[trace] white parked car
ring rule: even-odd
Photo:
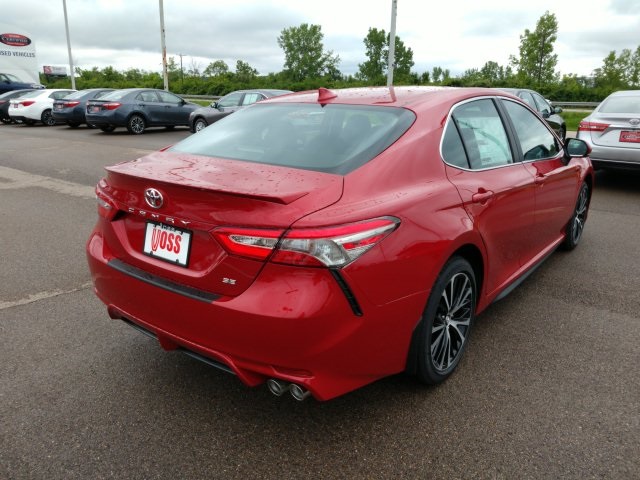
[[[10,101],[9,115],[12,119],[21,121],[28,125],[32,125],[39,120],[46,125],[50,126],[56,123],[52,115],[53,104],[54,100],[63,98],[77,90],[67,89],[45,89],[43,90],[35,90]]]

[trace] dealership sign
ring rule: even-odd
[[[35,44],[31,35],[17,26],[4,24],[0,23],[0,73],[12,73],[25,82],[32,82],[39,83],[38,69],[37,62]]]
[[[10,46],[14,46],[21,47],[27,46],[31,44],[31,39],[26,36],[18,34],[12,33],[4,33],[0,35],[0,42]]]

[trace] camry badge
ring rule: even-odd
[[[161,193],[157,189],[151,188],[147,188],[144,194],[146,203],[151,207],[156,209],[160,208],[163,204],[163,197]]]

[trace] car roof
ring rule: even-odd
[[[264,100],[260,103],[311,103],[334,104],[379,105],[402,107],[413,109],[425,104],[459,101],[476,96],[499,96],[500,94],[497,90],[486,88],[471,88],[428,86],[402,86],[400,87],[368,87],[330,90],[322,89],[295,93]],[[503,96],[510,97],[509,93],[503,92]]]

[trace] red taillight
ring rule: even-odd
[[[583,131],[602,132],[608,128],[609,124],[598,123],[596,122],[581,121],[578,128],[578,132]]]
[[[80,102],[78,101],[65,101],[63,105],[67,108],[74,107],[78,105],[79,105]]]
[[[35,103],[35,101],[33,100],[22,100],[24,101],[19,101],[18,103],[26,107],[31,105]]]
[[[104,109],[109,110],[114,110],[121,106],[121,103],[116,102],[112,102],[110,103],[106,103],[102,105]]]
[[[101,187],[107,185],[105,181],[101,180],[96,188],[96,197],[98,210],[98,214],[102,217],[108,220],[112,220],[117,212],[117,208],[107,196],[102,192]]]
[[[266,260],[272,254],[270,261],[289,265],[310,266],[342,267],[358,258],[398,227],[400,220],[390,217],[384,217],[356,223],[331,227],[300,229],[293,229],[287,232],[281,240],[282,231],[238,228],[225,228],[216,230],[214,234],[229,253],[261,260]]]
[[[214,235],[229,253],[245,257],[261,260],[265,260],[269,257],[283,232],[283,230],[271,230],[240,228],[222,228],[214,231]]]

